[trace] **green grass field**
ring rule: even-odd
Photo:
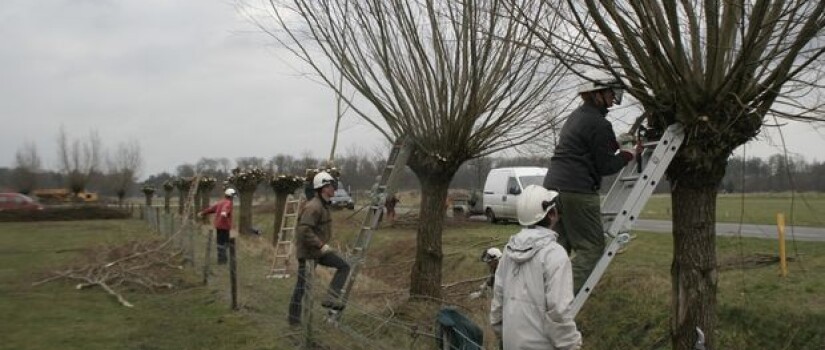
[[[151,237],[147,226],[136,220],[89,221],[36,223],[0,223],[0,322],[3,333],[0,349],[224,349],[292,349],[280,340],[269,324],[257,322],[243,312],[230,312],[225,291],[217,286],[197,287],[195,275],[191,271],[181,272],[181,278],[190,281],[185,288],[157,294],[126,292],[125,297],[136,306],[132,309],[125,308],[100,289],[76,290],[72,282],[58,281],[32,287],[32,282],[42,279],[49,272],[78,261],[80,253],[99,245],[121,243],[128,240]],[[219,272],[216,281],[226,277]]]
[[[760,193],[758,194],[745,194],[743,198],[742,194],[719,194],[717,201],[716,217],[718,222],[739,222],[755,224],[776,224],[776,213],[784,213],[786,224],[791,225],[825,227],[825,194],[819,193],[797,193],[792,196],[790,193],[774,193],[770,194]],[[671,219],[671,195],[654,195],[649,201],[641,214],[641,218],[667,220]]]
[[[208,286],[199,286],[199,271],[181,271],[186,287],[158,294],[130,291],[123,293],[136,307],[127,310],[100,289],[75,290],[71,282],[54,282],[32,288],[31,284],[47,273],[76,262],[85,250],[101,244],[115,244],[133,239],[155,237],[148,226],[137,220],[0,224],[0,325],[4,330],[0,349],[251,349],[293,349],[299,341],[300,330],[287,328],[285,314],[294,279],[265,280],[271,250],[266,249],[270,237],[241,237],[239,244],[239,311],[229,311],[227,272],[217,269]],[[731,264],[739,259],[776,252],[776,240],[719,238],[717,248],[720,263],[717,349],[822,349],[825,344],[825,243],[798,242],[788,253],[793,259],[789,277],[779,278],[777,264],[740,268]],[[480,325],[485,327],[490,300],[468,300],[467,295],[478,283],[460,283],[445,290],[444,300],[433,303],[408,302],[405,293],[415,252],[415,226],[400,226],[378,230],[345,318],[347,324],[369,340],[359,339],[323,324],[320,313],[315,314],[314,335],[322,349],[372,349],[378,343],[389,349],[433,349],[434,340],[428,338],[439,303],[456,305]],[[669,349],[668,326],[669,321],[671,238],[668,234],[640,232],[624,254],[619,255],[579,317],[579,325],[585,336],[585,349]],[[447,285],[485,275],[485,266],[477,260],[483,248],[503,245],[519,226],[454,221],[445,228],[443,282]],[[359,215],[347,221],[351,211],[334,212],[338,247],[345,248],[359,227]],[[257,215],[256,226],[271,227],[271,215]],[[198,237],[197,261],[202,261],[204,238]],[[319,285],[325,285],[329,272],[319,268]],[[408,330],[414,324],[423,335],[415,339]],[[486,349],[495,348],[487,328]]]

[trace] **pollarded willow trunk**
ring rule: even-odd
[[[183,212],[188,200],[188,196],[192,186],[194,178],[178,178],[176,182],[176,186],[179,192],[178,214],[183,217]],[[196,209],[197,203],[192,203],[192,209]],[[189,213],[189,215],[193,215],[195,213]],[[193,200],[197,201],[197,197]]]
[[[232,170],[232,175],[226,179],[226,183],[234,186],[240,197],[240,207],[239,224],[238,229],[240,233],[251,233],[252,225],[252,202],[254,194],[259,184],[265,180],[268,176],[261,168],[243,169],[237,168]]]
[[[141,188],[141,192],[144,194],[145,198],[145,206],[147,207],[151,207],[153,203],[153,198],[156,191],[155,187],[150,185],[146,185]]]
[[[211,190],[204,190],[200,195],[200,200],[199,211],[205,210],[205,209],[209,207],[210,203],[210,194]],[[209,219],[208,216],[204,215],[204,217],[200,219],[202,223],[207,224],[209,223]]]
[[[273,246],[277,245],[279,238],[279,234],[281,226],[283,222],[283,217],[284,211],[289,194],[289,193],[276,192],[275,195],[274,223],[274,233],[272,242]]]
[[[720,136],[695,127],[691,136],[702,135],[698,137],[689,138],[669,168],[668,174],[671,181],[674,247],[671,271],[672,284],[671,303],[671,339],[674,350],[694,350],[699,336],[697,329],[703,331],[706,349],[715,349],[715,340],[718,275],[716,253],[716,198],[727,163],[727,159],[733,149],[746,140],[746,134]]]
[[[179,188],[178,209],[178,215],[183,215],[183,210],[185,205],[186,197],[187,190]]]
[[[252,203],[254,195],[255,190],[243,189],[239,190],[240,207],[239,224],[238,229],[240,233],[245,233],[247,234],[252,232]]]
[[[421,198],[417,236],[416,253],[415,262],[411,272],[411,279],[410,294],[412,298],[420,297],[441,298],[442,266],[443,261],[442,242],[443,225],[446,211],[446,201],[448,193],[449,185],[455,173],[455,168],[445,169],[440,169],[430,164],[423,165],[419,164],[410,164],[410,167],[416,175],[421,185]]]
[[[691,187],[680,183],[672,189],[674,256],[671,269],[672,281],[672,309],[671,330],[674,349],[694,349],[698,334],[696,329],[707,330],[715,330],[716,299],[718,274],[716,259],[716,243],[715,218],[717,187],[708,185]],[[713,332],[703,331],[707,344],[715,344]]]
[[[118,199],[118,206],[122,208],[123,204],[125,196],[125,191],[119,190],[116,192]]]
[[[210,195],[212,190],[215,186],[217,182],[217,178],[211,177],[206,176],[201,178],[198,184],[198,192],[196,197],[197,207],[196,211],[200,212],[208,208],[210,200]],[[201,218],[201,223],[205,224],[209,224],[209,219],[206,215]]]
[[[273,246],[277,245],[279,238],[280,229],[283,222],[284,212],[288,196],[303,186],[304,181],[301,177],[282,174],[280,175],[274,176],[269,180],[269,184],[275,193],[275,205],[273,238],[272,241]]]
[[[164,211],[167,215],[171,213],[171,205],[172,191],[165,191],[164,196]]]

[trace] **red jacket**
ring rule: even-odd
[[[200,213],[204,214],[215,213],[214,224],[215,229],[230,230],[232,225],[232,202],[229,198],[225,198]]]

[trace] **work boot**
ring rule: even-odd
[[[322,303],[322,307],[329,309],[331,309],[337,311],[343,310],[345,308],[345,304],[339,300],[331,297],[327,297]]]
[[[217,249],[217,264],[222,265],[227,263],[227,256],[226,247],[224,246],[218,246]]]

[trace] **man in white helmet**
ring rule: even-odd
[[[581,348],[582,338],[573,318],[568,311],[574,297],[571,264],[565,249],[557,243],[557,233],[551,229],[558,220],[558,214],[556,209],[558,193],[535,185],[527,187],[519,197],[517,204],[517,217],[523,229],[511,238],[505,248],[496,273],[490,315],[491,326],[503,345],[503,349],[536,350],[558,349],[565,350]]]
[[[230,236],[230,231],[232,224],[232,219],[233,199],[236,194],[235,189],[229,188],[224,191],[225,198],[197,214],[201,216],[212,213],[216,213],[213,223],[216,233],[217,259],[217,264],[226,264],[227,260],[227,256],[226,251]]]
[[[605,246],[600,208],[600,198],[598,192],[601,186],[602,177],[616,173],[634,158],[634,153],[620,149],[611,124],[606,118],[609,107],[620,104],[624,85],[620,80],[604,71],[595,71],[587,74],[586,80],[578,90],[583,104],[570,114],[561,130],[558,142],[550,161],[549,169],[543,184],[545,188],[559,192],[558,208],[561,216],[557,230],[559,234],[559,243],[564,246],[568,253],[575,252],[573,258],[574,290],[578,291],[590,274],[603,253]]]
[[[301,323],[301,302],[305,291],[306,275],[306,264],[308,259],[314,260],[320,265],[335,268],[336,271],[330,284],[327,297],[322,303],[323,307],[340,311],[344,306],[339,298],[345,282],[348,277],[350,270],[350,265],[331,249],[328,243],[332,238],[332,226],[329,200],[334,194],[336,186],[336,181],[329,173],[321,171],[313,177],[312,185],[315,193],[311,200],[305,205],[299,217],[295,244],[297,257],[299,263],[297,280],[290,304],[288,321],[293,326]]]
[[[494,285],[495,274],[499,261],[502,256],[502,253],[500,249],[492,246],[491,248],[485,249],[482,254],[480,260],[488,265],[490,276],[480,285],[478,290],[470,294],[470,299],[476,299],[486,294],[487,291],[492,289]]]

